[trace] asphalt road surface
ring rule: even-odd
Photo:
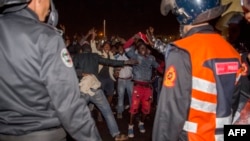
[[[135,117],[134,128],[134,138],[129,138],[129,140],[127,141],[151,141],[152,131],[154,117],[155,109],[154,107],[150,115],[148,115],[144,124],[145,126],[146,132],[144,133],[140,133],[138,128],[139,114]],[[97,127],[100,133],[103,140],[104,141],[112,141],[114,140],[110,134],[105,121],[100,122],[98,121],[97,120],[97,116],[93,116],[95,119]],[[116,118],[116,114],[114,114],[115,118],[117,122],[121,133],[127,135],[128,131],[129,115],[130,117],[128,110],[125,110],[123,114],[123,118],[122,119],[118,119]]]
[[[152,130],[155,112],[156,108],[155,109],[155,104],[152,104],[152,109],[150,115],[148,115],[144,124],[144,125],[146,132],[144,133],[140,133],[138,127],[138,123],[140,115],[141,114],[137,114],[135,117],[134,124],[134,138],[130,138],[126,141],[151,141],[152,134]],[[114,141],[114,139],[110,134],[104,118],[102,122],[98,121],[97,118],[97,109],[95,109],[92,111],[92,115],[96,122],[97,127],[101,136],[103,141]],[[130,114],[129,116],[129,109],[125,110],[123,113],[123,118],[121,119],[117,119],[116,115],[116,111],[115,106],[112,106],[112,109],[114,113],[114,115],[121,133],[127,135],[128,131],[128,126]],[[116,96],[113,101],[114,101],[114,104],[112,105],[116,105]],[[69,137],[68,141],[74,141]]]

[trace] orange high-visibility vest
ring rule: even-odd
[[[224,76],[233,77],[236,79],[236,74],[240,64],[240,56],[238,52],[227,42],[218,34],[203,34],[199,33],[190,36],[181,40],[174,42],[176,46],[185,50],[190,54],[190,58],[192,66],[192,86],[191,101],[188,118],[184,125],[183,129],[187,132],[188,137],[188,141],[223,141],[223,129],[225,124],[232,124],[232,113],[226,111],[231,111],[231,101],[220,97],[228,95],[224,93],[219,97],[221,91],[218,85],[224,82],[216,82],[216,78],[220,76]],[[220,112],[224,114],[223,117],[218,117],[217,114],[222,108],[226,110]],[[216,129],[222,129],[222,133],[216,133]],[[234,82],[229,82],[231,87],[234,87]],[[218,109],[218,103],[224,103],[220,105],[220,109]],[[209,64],[214,67],[207,67],[207,64]],[[228,94],[229,98],[231,96]]]

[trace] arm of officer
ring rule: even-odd
[[[72,61],[66,49],[63,41],[60,36],[55,36],[48,39],[46,47],[42,49],[41,75],[41,77],[47,89],[53,105],[60,121],[61,121],[63,127],[75,140],[80,141],[97,141],[101,140],[96,126],[95,125],[94,121],[91,116],[89,109],[88,109],[86,101],[80,98],[80,94],[77,77],[74,69]]]
[[[165,53],[169,45],[170,44],[167,44],[163,42],[159,39],[157,39],[153,42],[155,43],[152,43],[151,47],[159,52],[163,54]]]
[[[192,81],[191,70],[191,65],[189,59],[188,53],[181,50],[175,48],[170,52],[166,61],[166,68],[164,76],[163,85],[159,100],[159,103],[157,107],[153,129],[153,141],[159,141],[168,140],[175,141],[179,140],[180,135],[183,129],[185,121],[186,121],[188,116],[189,106],[191,102],[191,85]]]

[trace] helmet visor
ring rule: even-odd
[[[174,7],[175,0],[163,0],[161,1],[160,10],[162,15],[166,16],[169,12],[169,11],[173,9]]]

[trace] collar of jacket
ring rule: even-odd
[[[26,8],[21,10],[14,13],[14,14],[25,17],[30,18],[34,20],[39,21],[38,15],[29,8],[28,7]]]
[[[191,29],[185,34],[184,34],[183,38],[189,36],[190,36],[196,33],[215,33],[214,28],[210,25],[205,25],[203,26],[195,27]]]

